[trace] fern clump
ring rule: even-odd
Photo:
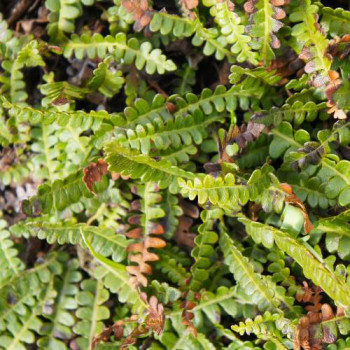
[[[347,116],[350,111],[350,14],[343,1],[285,0],[177,0],[170,2],[139,0],[46,0],[31,2],[14,0],[0,6],[0,193],[0,349],[84,350],[111,349],[191,350],[212,349],[348,349],[350,342],[350,123]]]

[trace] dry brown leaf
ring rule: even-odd
[[[94,163],[92,163],[86,168],[84,168],[84,173],[83,180],[90,192],[93,192],[93,186],[95,182],[97,182],[101,181],[102,176],[108,173],[108,164],[102,159],[98,159],[98,161]]]
[[[147,26],[150,22],[152,18],[152,12],[150,8],[147,0],[123,0],[122,5],[127,11],[128,12],[133,14],[133,18],[135,21],[134,26],[134,30],[138,32],[140,31]]]

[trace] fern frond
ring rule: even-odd
[[[198,197],[199,204],[204,204],[209,200],[212,204],[221,206],[222,207],[230,207],[234,210],[238,210],[241,205],[245,205],[248,201],[250,197],[248,187],[240,184],[236,184],[235,176],[230,173],[223,177],[218,177],[214,178],[212,175],[206,175],[202,178],[197,177],[195,180],[188,180],[187,182],[181,178],[178,180],[182,195],[192,200]]]
[[[162,159],[169,161],[172,165],[187,165],[190,160],[191,156],[192,156],[198,153],[197,147],[192,144],[188,145],[183,145],[178,148],[175,148],[171,147],[165,150],[159,151],[154,153],[154,156],[159,157]]]
[[[52,304],[54,299],[57,294],[53,287],[53,275],[51,275],[48,280],[45,286],[37,292],[36,296],[32,298],[32,303],[29,308],[25,308],[21,310],[21,314],[18,320],[14,317],[9,318],[8,333],[5,333],[1,338],[1,348],[14,350],[19,349],[25,349],[27,344],[34,344],[36,339],[34,334],[40,334],[44,325],[39,316],[42,316],[44,306]]]
[[[68,177],[64,181],[60,180],[54,181],[51,186],[47,184],[39,186],[37,195],[27,200],[23,201],[23,205],[22,205],[24,213],[29,216],[36,215],[39,213],[48,213],[52,210],[62,211],[70,205],[79,201],[83,197],[93,197],[83,181],[83,175],[81,171]]]
[[[270,86],[278,85],[282,78],[281,76],[277,75],[275,70],[267,71],[264,68],[260,67],[252,69],[246,68],[241,67],[236,65],[232,65],[230,69],[231,73],[229,77],[230,81],[231,84],[235,84],[239,81],[241,80],[242,76],[249,76],[261,81],[263,84],[272,85]]]
[[[18,330],[21,325],[26,323],[27,319],[31,315],[31,311],[36,304],[43,290],[48,290],[53,291],[53,284],[54,276],[59,275],[62,271],[62,262],[67,261],[67,255],[54,253],[48,255],[44,261],[38,263],[33,267],[14,276],[0,286],[0,330],[5,332],[7,330],[15,336],[19,333]],[[22,341],[21,336],[13,340],[17,343]],[[12,336],[7,338],[12,340]]]
[[[254,2],[252,1],[247,2],[255,8],[251,11],[253,12],[251,16],[252,24],[248,26],[248,33],[253,39],[250,45],[256,50],[260,50],[260,58],[266,66],[275,56],[273,49],[276,49],[280,47],[280,43],[276,35],[276,34],[283,25],[284,24],[278,20],[283,18],[285,14],[283,10],[277,7],[273,6],[270,0],[258,0]]]
[[[300,129],[294,132],[292,125],[288,122],[283,121],[278,127],[270,130],[274,137],[270,145],[269,152],[271,157],[275,159],[303,147],[304,143],[309,142],[310,140],[310,136],[308,132],[302,129]]]
[[[182,177],[186,179],[194,179],[194,174],[190,173],[172,165],[169,161],[163,160],[156,160],[151,157],[141,154],[134,150],[121,146],[118,141],[111,141],[105,145],[106,160],[109,165],[109,170],[123,174],[132,178],[140,178],[143,182],[152,181],[158,182],[160,187],[164,188],[168,186],[171,192],[176,192],[178,189],[177,178]]]
[[[209,276],[208,270],[212,263],[214,253],[215,253],[213,245],[217,243],[218,239],[218,235],[213,229],[214,224],[216,219],[216,213],[211,211],[204,211],[201,215],[203,222],[198,229],[199,234],[195,240],[195,246],[192,251],[191,254],[195,261],[191,268],[191,275],[192,277],[189,286],[190,290],[199,291],[203,284],[208,280]]]
[[[230,10],[226,1],[222,2],[217,2],[213,0],[203,0],[204,5],[210,7],[210,14],[214,17],[216,22],[220,28],[221,33],[226,39],[227,43],[232,45],[230,50],[237,56],[237,61],[240,62],[248,61],[256,66],[258,62],[257,57],[257,53],[253,51],[249,44],[250,44],[251,40],[250,36],[245,34],[245,27],[241,24],[241,20],[238,14]]]
[[[225,264],[229,267],[230,271],[234,276],[238,284],[246,294],[252,297],[253,303],[257,304],[260,310],[273,309],[277,308],[280,303],[274,294],[273,290],[277,288],[270,286],[272,282],[255,272],[252,264],[250,263],[248,258],[244,257],[227,233],[221,230],[220,235],[220,247],[224,254],[225,258]]]
[[[349,232],[350,224],[349,226],[350,211],[346,210],[340,214],[335,216],[323,218],[316,223],[315,228],[319,232],[326,233],[326,239],[325,241],[327,250],[331,253],[337,253],[341,259],[346,261],[350,259],[349,253],[347,248],[349,240]]]
[[[10,238],[10,233],[6,229],[6,224],[4,220],[0,220],[0,262],[1,266],[0,277],[0,286],[7,283],[7,281],[11,280],[14,275],[18,275],[20,272],[24,270],[24,265],[22,261],[18,257],[18,252],[13,242]]]
[[[350,29],[350,16],[349,11],[347,11],[342,8],[338,8],[322,7],[321,10],[322,15],[321,22],[322,27],[326,30],[326,32],[333,36],[338,36],[340,37],[348,33]]]
[[[258,244],[262,243],[265,247],[270,248],[275,241],[277,246],[295,260],[303,269],[305,277],[309,278],[317,285],[322,285],[322,289],[334,300],[340,305],[343,305],[346,309],[350,304],[350,293],[349,286],[339,279],[331,269],[316,256],[311,252],[298,240],[294,238],[286,232],[271,226],[257,222],[254,222],[242,216],[239,220],[245,225],[247,232],[254,240]]]
[[[272,125],[276,126],[280,125],[282,121],[286,121],[294,124],[296,127],[301,125],[306,121],[311,122],[315,120],[320,112],[322,112],[326,107],[326,102],[317,103],[310,101],[304,103],[300,101],[296,101],[291,104],[284,104],[281,108],[274,107],[268,111],[263,111],[258,113],[253,117],[253,121],[257,123],[262,123],[268,126]]]
[[[75,319],[70,313],[71,310],[75,310],[77,306],[76,296],[78,292],[77,283],[81,281],[82,275],[78,270],[79,264],[76,259],[72,259],[65,264],[62,278],[56,278],[54,282],[54,287],[57,294],[54,303],[54,309],[52,313],[42,315],[50,322],[41,328],[41,337],[37,344],[38,344],[39,349],[57,349],[57,347],[67,349],[64,340],[70,337],[72,333],[72,327],[75,323]]]
[[[56,242],[59,244],[81,244],[85,249],[86,247],[81,236],[81,231],[83,231],[95,251],[105,257],[111,256],[113,260],[118,262],[123,260],[126,256],[125,250],[127,246],[127,241],[125,236],[116,233],[111,229],[102,227],[90,226],[84,223],[78,223],[73,219],[69,220],[67,219],[63,222],[51,222],[44,216],[40,218],[27,219],[25,222],[21,222],[11,227],[11,233],[18,237],[24,237],[28,238],[32,236],[38,237],[40,239],[45,239],[50,245]]]
[[[139,223],[139,227],[135,227],[126,232],[126,236],[136,239],[136,242],[129,244],[127,250],[129,254],[128,261],[136,264],[130,264],[125,268],[131,276],[130,283],[134,286],[138,286],[142,285],[146,287],[148,283],[146,275],[152,275],[152,267],[149,262],[157,261],[159,258],[154,249],[160,249],[166,247],[166,243],[162,238],[156,237],[164,233],[164,228],[158,221],[165,216],[165,212],[161,207],[162,197],[156,184],[152,182],[148,182],[143,186],[139,186],[134,191],[142,198],[132,203],[140,205],[141,214],[131,215],[128,221],[132,224],[135,217]],[[153,253],[148,249],[153,248]]]
[[[220,323],[220,317],[222,313],[222,309],[228,316],[235,317],[239,313],[240,309],[240,305],[235,299],[237,292],[237,288],[235,287],[228,288],[224,286],[219,286],[215,292],[215,293],[207,291],[201,294],[201,299],[199,304],[193,308],[193,312],[195,315],[195,317],[199,317],[200,313],[204,313],[209,320],[214,324]]]
[[[278,322],[285,321],[289,321],[288,319],[284,319],[281,314],[272,314],[267,311],[262,315],[258,315],[253,319],[247,318],[244,322],[240,321],[238,325],[233,325],[231,328],[236,332],[242,335],[246,334],[249,335],[252,333],[256,335],[258,339],[261,339],[269,342],[265,344],[270,343],[271,347],[282,350],[286,350],[287,348],[283,343],[283,335],[278,329],[276,325]],[[290,331],[289,338],[293,335]]]
[[[40,91],[45,97],[42,101],[43,107],[47,107],[51,104],[57,100],[61,98],[67,100],[68,102],[72,102],[78,100],[84,99],[86,95],[89,91],[88,89],[79,87],[71,84],[66,81],[55,82],[53,78],[48,82],[40,86]]]
[[[201,46],[204,44],[203,50],[203,54],[207,56],[215,55],[216,60],[222,60],[227,58],[229,62],[235,62],[235,56],[227,47],[228,43],[226,37],[220,35],[219,31],[215,28],[205,28],[197,19],[195,26],[195,34],[191,41],[194,46]]]
[[[68,125],[74,128],[79,128],[83,130],[89,130],[90,128],[95,132],[102,128],[107,124],[121,125],[125,120],[117,113],[110,114],[103,110],[86,112],[84,111],[61,111],[53,108],[51,109],[46,108],[42,110],[33,108],[28,106],[23,106],[11,103],[2,96],[1,98],[3,107],[8,110],[8,113],[12,116],[17,116],[17,120],[22,123],[29,122],[32,124],[37,124],[41,123],[47,125],[56,122],[58,126],[64,127]]]
[[[113,293],[118,294],[118,298],[120,302],[125,303],[130,303],[134,311],[140,313],[149,307],[143,300],[137,290],[132,287],[129,282],[129,276],[124,265],[118,263],[110,260],[95,252],[83,231],[81,231],[82,236],[86,245],[89,249],[94,258],[96,258],[100,264],[100,266],[96,267],[94,271],[94,276],[97,280],[101,280],[104,285]]]
[[[8,93],[10,100],[14,103],[18,103],[24,105],[28,97],[25,87],[24,76],[22,70],[25,67],[30,67],[45,66],[45,63],[42,58],[39,51],[39,45],[36,40],[31,41],[20,50],[14,60],[3,60],[2,66],[9,75],[5,80],[2,85],[2,90]]]
[[[73,330],[79,336],[76,341],[79,346],[83,349],[89,349],[92,344],[93,337],[103,331],[104,327],[103,321],[110,317],[110,312],[107,306],[103,305],[109,298],[109,293],[103,286],[102,282],[91,279],[86,279],[81,282],[81,289],[76,296],[76,299],[79,306],[76,311],[76,315],[79,320],[74,326]]]
[[[279,184],[277,179],[271,174],[268,166],[263,166],[261,170],[257,169],[253,172],[249,180],[246,180],[242,183],[236,183],[236,177],[231,172],[223,176],[219,176],[215,178],[211,175],[207,175],[186,181],[181,178],[178,179],[180,190],[182,195],[192,200],[197,197],[199,204],[204,204],[208,201],[217,206],[225,210],[231,211],[240,211],[241,206],[245,205],[249,200],[253,201],[257,201],[263,205],[264,210],[269,211],[274,210],[278,212],[282,211],[284,195],[279,189]],[[269,199],[275,191],[273,205]]]
[[[118,93],[124,84],[125,80],[122,76],[122,72],[114,69],[110,69],[109,67],[114,57],[107,57],[103,62],[99,63],[98,67],[93,71],[93,77],[89,81],[87,85],[88,88],[96,91],[97,90],[105,96],[109,98],[113,97],[114,95]]]
[[[318,8],[316,5],[311,3],[311,0],[302,0],[295,12],[290,15],[290,20],[293,22],[302,22],[295,25],[292,30],[292,34],[296,39],[298,43],[301,47],[300,51],[301,55],[299,57],[303,59],[307,62],[305,69],[305,73],[314,73],[318,72],[326,81],[328,78],[328,72],[331,66],[331,61],[327,55],[326,57],[326,49],[328,45],[328,41],[319,28],[319,26],[316,20]]]
[[[150,23],[150,30],[153,32],[159,32],[163,35],[167,35],[171,34],[178,38],[189,37],[194,33],[195,29],[195,22],[188,18],[180,17],[163,11],[153,13],[152,19]]]
[[[160,271],[166,275],[170,281],[182,287],[186,285],[186,280],[190,275],[180,262],[178,262],[176,258],[168,256],[167,250],[163,250],[158,253],[160,259],[155,264],[156,269]]]
[[[149,154],[153,146],[158,150],[163,150],[167,149],[171,146],[178,149],[183,144],[187,146],[191,145],[192,143],[199,144],[208,136],[207,127],[211,124],[217,121],[221,121],[222,117],[218,115],[214,115],[207,117],[199,110],[195,110],[193,114],[183,117],[178,115],[175,119],[164,122],[159,118],[153,120],[152,123],[148,123],[145,125],[137,125],[135,130],[131,129],[117,129],[116,138],[121,145],[140,151],[144,154]]]
[[[98,34],[91,36],[84,34],[80,37],[76,35],[72,35],[71,40],[67,42],[64,48],[64,54],[67,58],[74,54],[78,59],[82,59],[86,54],[91,60],[97,57],[102,59],[109,55],[113,55],[114,59],[119,62],[122,61],[126,64],[131,64],[135,63],[137,69],[141,70],[145,67],[147,74],[153,74],[156,72],[163,74],[168,71],[172,71],[176,70],[176,65],[165,57],[159,49],[152,49],[152,45],[148,42],[143,42],[141,45],[136,38],[127,39],[125,33],[119,33],[114,37],[110,35],[104,38],[102,35]]]
[[[48,33],[51,39],[54,43],[63,41],[67,40],[66,33],[73,33],[75,29],[74,20],[81,16],[82,12],[82,7],[81,0],[46,0],[45,3],[46,8],[50,11],[49,18]]]

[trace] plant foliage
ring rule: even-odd
[[[132,0],[44,0],[40,1],[10,1],[0,7],[0,119],[0,349],[84,350],[121,349],[181,350],[248,349],[350,349],[350,123],[347,115],[350,111],[350,14],[343,1],[285,0],[186,0],[164,1]]]

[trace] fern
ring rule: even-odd
[[[312,101],[310,101],[304,104],[304,103],[300,101],[296,101],[292,104],[286,104],[279,108],[273,108],[269,111],[265,111],[257,114],[254,117],[254,122],[262,123],[269,126],[273,124],[275,126],[279,126],[283,120],[292,123],[296,126],[300,125],[307,121],[311,122],[315,120],[320,112],[326,107],[326,103],[323,102],[318,104]]]
[[[60,244],[70,243],[71,244],[80,244],[84,247],[86,247],[81,238],[81,232],[82,230],[96,252],[106,257],[111,256],[114,261],[121,261],[126,257],[125,250],[127,246],[127,241],[124,236],[116,234],[113,230],[106,228],[90,226],[86,224],[80,224],[75,222],[75,220],[67,221],[63,224],[59,222],[53,223],[44,218],[36,218],[28,220],[24,223],[19,223],[11,227],[11,232],[17,236],[23,236],[25,237],[36,236],[40,239],[46,239],[48,243],[52,244],[56,242]]]
[[[335,36],[341,36],[347,34],[349,30],[350,26],[350,20],[349,13],[343,9],[339,8],[334,9],[329,7],[322,7],[321,11],[322,15],[321,24],[330,35]]]
[[[254,4],[254,9],[252,15],[252,25],[248,27],[249,33],[252,38],[252,47],[257,50],[257,49],[261,50],[260,55],[262,61],[266,64],[275,57],[273,49],[279,49],[280,43],[275,34],[284,24],[274,17],[280,18],[283,10],[273,6],[270,0],[259,0],[254,3],[253,1],[247,3]]]
[[[319,29],[318,30],[315,14],[318,10],[317,5],[311,4],[311,0],[303,0],[300,7],[289,17],[292,22],[301,22],[293,27],[292,33],[297,39],[302,46],[301,48],[304,52],[302,56],[307,62],[305,69],[306,73],[314,73],[318,72],[326,79],[328,78],[327,74],[330,69],[331,61],[325,54],[328,43],[328,41]]]
[[[207,269],[211,266],[211,260],[214,253],[213,245],[218,241],[218,237],[216,233],[212,231],[215,217],[216,219],[216,212],[208,212],[203,212],[202,216],[204,223],[198,228],[199,234],[195,240],[195,246],[191,253],[192,257],[195,259],[195,263],[191,266],[191,281],[189,287],[191,290],[198,291],[203,283],[208,280],[209,276]]]
[[[109,163],[111,171],[119,172],[124,175],[134,178],[140,178],[144,181],[157,181],[162,189],[163,188],[170,185],[170,190],[175,192],[178,191],[177,177],[194,178],[194,175],[175,166],[171,165],[171,163],[165,160],[156,160],[148,156],[140,154],[137,151],[122,147],[117,141],[112,141],[106,145],[105,151],[107,155],[106,161]]]
[[[66,57],[70,57],[74,54],[79,59],[83,58],[86,54],[91,60],[97,57],[104,58],[109,54],[113,54],[114,59],[118,61],[122,60],[126,64],[130,64],[134,63],[139,70],[145,68],[148,74],[153,74],[156,72],[163,74],[167,71],[174,71],[177,67],[171,60],[167,60],[166,58],[159,49],[152,49],[152,45],[146,41],[140,44],[137,38],[127,39],[124,33],[118,33],[115,37],[111,36],[103,37],[99,34],[96,34],[91,37],[87,35],[80,36],[72,35],[71,41],[67,42],[64,49],[64,54]]]
[[[152,124],[148,123],[146,126],[138,125],[134,133],[134,129],[118,130],[117,131],[116,139],[120,142],[120,144],[140,151],[144,154],[149,154],[153,144],[158,150],[168,149],[169,145],[179,149],[182,143],[188,146],[193,143],[200,144],[207,135],[206,127],[212,123],[221,119],[219,116],[205,117],[200,110],[196,110],[193,114],[186,117],[176,116],[174,121],[169,120],[165,123],[160,119],[155,119]]]
[[[74,325],[75,321],[69,311],[77,308],[77,304],[75,299],[78,289],[76,285],[82,278],[81,274],[78,270],[79,264],[77,260],[70,260],[64,270],[62,280],[56,279],[54,285],[55,289],[58,293],[55,299],[55,307],[53,312],[49,315],[44,315],[50,322],[50,326],[44,326],[41,330],[41,334],[42,336],[38,342],[39,349],[54,349],[58,347],[67,348],[63,341],[72,334],[71,327]]]
[[[348,286],[338,279],[333,272],[327,265],[323,264],[319,257],[310,252],[305,246],[286,232],[275,228],[271,226],[251,221],[245,218],[240,218],[240,221],[246,226],[247,232],[254,239],[256,243],[261,243],[267,247],[271,247],[275,241],[278,247],[292,257],[303,269],[305,276],[309,278],[317,285],[322,285],[325,292],[341,305],[347,307],[350,301],[348,297]]]
[[[123,85],[125,81],[120,71],[115,71],[115,69],[110,69],[109,66],[114,58],[108,56],[104,61],[100,63],[93,73],[94,75],[88,83],[87,87],[93,90],[97,90],[104,95],[109,98],[113,97],[113,96],[119,92]]]
[[[348,348],[350,292],[349,287],[350,124],[346,115],[350,111],[349,12],[341,1],[338,8],[325,7],[326,2],[277,0],[179,0],[171,3],[143,0],[46,0],[41,2],[17,1],[17,7],[0,5],[0,60],[0,263],[0,349],[129,349],[209,350],[318,348],[343,349]]]
[[[340,256],[342,260],[349,260],[349,255],[347,249],[348,239],[348,228],[349,224],[348,223],[349,211],[347,210],[342,213],[336,216],[320,219],[317,223],[315,228],[319,231],[327,234],[325,242],[327,248],[330,253],[336,253]]]
[[[206,6],[210,7],[210,12],[219,26],[221,31],[221,34],[225,37],[228,44],[232,44],[231,52],[237,55],[237,61],[240,62],[248,61],[256,65],[258,62],[256,53],[252,51],[251,47],[249,45],[251,38],[247,35],[244,34],[244,26],[240,23],[241,21],[240,17],[234,12],[230,11],[228,4],[228,2],[216,2],[212,0],[203,1]]]
[[[75,29],[74,21],[83,14],[83,9],[82,5],[89,6],[93,4],[93,1],[87,0],[46,0],[45,5],[50,12],[49,18],[48,33],[52,41],[56,43],[61,42],[67,40],[67,33],[73,33]]]
[[[24,269],[24,265],[22,261],[18,257],[18,252],[14,246],[13,242],[9,239],[11,234],[6,230],[6,223],[1,220],[0,223],[1,230],[0,233],[0,260],[2,263],[3,268],[0,275],[0,286],[13,278],[13,276],[17,275]]]
[[[24,104],[28,97],[28,95],[25,90],[25,84],[23,80],[24,76],[21,70],[25,67],[46,66],[39,52],[39,45],[37,41],[31,41],[20,50],[14,60],[3,60],[2,66],[6,72],[11,76],[3,82],[2,90],[7,91],[9,95],[11,102]]]
[[[263,277],[254,271],[253,267],[247,258],[242,255],[242,254],[225,231],[221,231],[220,236],[220,245],[225,257],[225,262],[229,267],[231,273],[233,273],[238,284],[244,291],[247,295],[251,296],[253,303],[258,305],[259,309],[263,310],[268,308],[273,309],[279,306],[280,302],[277,296],[270,293],[277,287],[273,287],[273,283],[268,279]]]
[[[207,28],[203,27],[201,23],[197,21],[195,27],[195,35],[192,40],[192,44],[195,46],[202,46],[204,43],[203,52],[205,56],[215,55],[216,60],[222,60],[226,57],[230,62],[234,62],[235,58],[234,54],[227,48],[228,43],[225,37],[220,35],[219,31],[215,28]]]
[[[95,252],[88,240],[83,231],[81,231],[82,239],[83,237],[84,242],[89,249],[94,258],[98,260],[100,264],[94,271],[94,277],[98,280],[102,280],[103,284],[113,293],[117,293],[120,302],[128,302],[132,304],[135,311],[142,311],[147,308],[147,306],[140,296],[138,292],[128,283],[128,276],[125,266],[116,262],[110,260]]]
[[[81,282],[81,288],[76,297],[79,307],[76,312],[76,316],[80,319],[79,320],[74,327],[74,332],[81,336],[77,339],[77,343],[81,348],[86,348],[90,347],[94,336],[100,333],[103,329],[103,320],[108,319],[110,314],[109,309],[102,304],[109,299],[109,292],[105,289],[100,281],[96,281],[92,279],[87,279]]]
[[[188,37],[192,35],[195,30],[195,26],[194,22],[189,19],[181,17],[161,11],[162,12],[155,12],[152,17],[150,24],[150,30],[153,32],[159,32],[163,35],[173,34],[176,37],[182,38],[183,37]]]

